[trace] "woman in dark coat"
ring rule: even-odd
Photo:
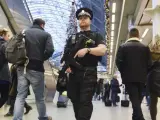
[[[10,88],[9,97],[9,101],[8,99],[10,106],[8,113],[4,116],[8,117],[6,116],[13,116],[14,106],[17,94],[17,83],[18,85],[17,81],[18,83],[17,78],[17,69],[16,65],[12,65],[11,68],[11,72],[12,84]],[[24,106],[26,109],[25,115],[26,114],[28,114],[31,109],[32,111],[32,107],[30,106],[25,102]],[[28,91],[28,95],[30,95],[30,91]]]
[[[5,57],[5,48],[7,41],[8,39],[9,41],[9,34],[7,29],[0,29],[0,60],[1,58],[0,63],[1,61],[0,66],[0,96],[1,94],[0,101],[0,108],[5,104],[8,98],[9,88],[11,82],[9,68],[7,59]]]
[[[149,88],[150,98],[150,110],[151,118],[152,120],[156,120],[157,112],[157,107],[158,99],[160,96],[160,54],[159,45],[154,44],[156,45],[151,48],[151,52],[153,63],[153,64],[149,71],[148,78],[148,82],[147,87]],[[158,41],[159,43],[160,41],[160,40]]]

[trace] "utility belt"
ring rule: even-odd
[[[90,66],[92,67],[88,66],[89,67],[86,66],[82,68],[84,69],[82,70],[76,69],[72,68],[74,69],[71,68],[71,75],[75,76],[70,78],[73,79],[83,79],[81,80],[86,79],[87,80],[88,78],[89,81],[93,79],[91,78],[96,79],[97,79],[96,75],[97,77],[97,67],[94,67]]]
[[[97,67],[84,67],[84,70],[87,71],[92,71],[96,70],[97,72]]]
[[[97,71],[97,67],[87,66],[82,66],[81,64],[81,69],[79,69],[75,67],[71,67],[72,72],[74,73],[75,72],[79,72],[92,71]]]

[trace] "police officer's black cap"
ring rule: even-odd
[[[93,18],[93,13],[91,9],[87,8],[81,8],[77,10],[76,14],[76,18],[79,19],[79,17],[85,15],[89,17],[90,17],[91,21]]]

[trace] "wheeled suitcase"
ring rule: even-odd
[[[64,93],[63,93],[59,95],[57,103],[57,108],[66,108],[68,103],[68,98],[66,94]]]
[[[106,107],[111,107],[112,106],[111,95],[111,89],[110,92],[109,99],[107,98],[104,102]]]
[[[121,100],[121,106],[124,107],[129,107],[129,100]]]
[[[129,107],[129,101],[127,97],[128,95],[126,91],[125,85],[123,85],[123,91],[122,96],[123,100],[121,100],[121,106],[124,107]]]
[[[120,103],[120,98],[117,94],[116,99],[117,104],[119,101]]]
[[[58,101],[57,104],[57,108],[66,108],[68,106],[63,102]]]
[[[111,107],[112,105],[112,101],[108,99],[108,100],[105,101],[105,106],[107,107]]]

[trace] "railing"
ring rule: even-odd
[[[33,22],[33,18],[28,6],[27,2],[25,1],[27,0],[22,0],[23,2],[28,15],[31,22]]]

